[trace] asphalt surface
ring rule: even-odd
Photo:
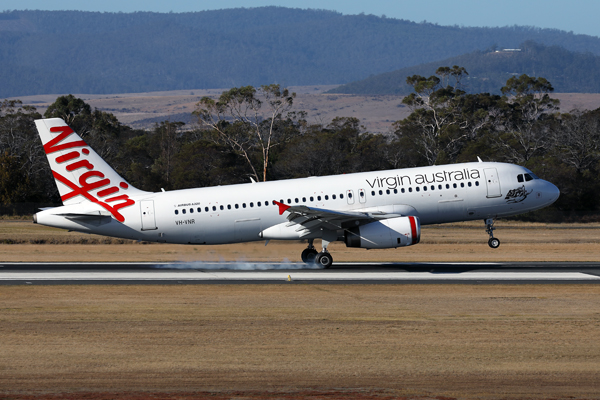
[[[565,262],[561,263],[405,263],[336,263],[329,269],[320,269],[301,263],[281,263],[222,262],[218,263],[0,263],[0,285],[131,284],[303,284],[501,284],[600,284],[600,263]]]

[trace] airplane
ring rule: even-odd
[[[528,169],[514,164],[480,161],[476,162],[275,181],[157,192],[142,191],[129,184],[115,171],[60,118],[35,120],[35,122],[64,206],[43,209],[32,217],[35,223],[74,231],[142,241],[200,245],[225,244],[266,240],[307,240],[308,246],[301,254],[301,260],[328,269],[334,261],[327,248],[331,242],[342,241],[349,247],[372,249],[398,248],[419,243],[422,225],[483,219],[489,238],[488,243],[491,248],[498,248],[501,242],[493,235],[495,218],[512,216],[545,207],[556,201],[560,193],[555,185],[539,178]],[[322,242],[322,250],[318,252],[312,243],[319,237]]]

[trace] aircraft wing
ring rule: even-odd
[[[301,238],[321,229],[336,230],[348,228],[363,225],[367,223],[379,220],[393,218],[401,216],[400,214],[394,214],[377,211],[373,212],[340,211],[310,207],[302,205],[298,206],[291,206],[275,201],[274,203],[278,205],[280,215],[287,211],[290,214],[287,216],[288,222],[285,227],[291,227],[298,225],[296,230]]]

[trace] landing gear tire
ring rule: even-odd
[[[318,253],[315,258],[315,264],[322,267],[326,269],[332,266],[333,260],[331,254],[327,253]]]
[[[318,253],[314,248],[306,248],[301,254],[301,258],[304,263],[314,263],[316,257]]]
[[[488,244],[490,247],[495,249],[499,247],[500,245],[500,240],[496,238],[490,238],[488,242]]]

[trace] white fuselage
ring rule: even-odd
[[[459,164],[350,174],[171,191],[131,196],[135,204],[119,209],[125,221],[120,222],[111,217],[83,219],[69,217],[69,213],[96,208],[104,212],[98,204],[88,203],[59,207],[39,212],[36,216],[37,223],[78,231],[138,240],[190,244],[221,244],[261,240],[259,233],[272,226],[286,222],[286,214],[281,215],[273,200],[292,206],[301,205],[321,209],[343,211],[380,211],[393,214],[418,216],[422,225],[511,216],[538,209],[553,203],[559,195],[558,189],[551,183],[537,178],[525,181],[521,178],[529,170],[513,164],[477,162]]]

